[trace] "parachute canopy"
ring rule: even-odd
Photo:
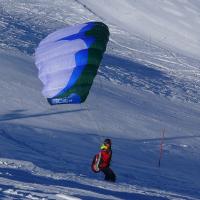
[[[84,102],[88,95],[99,66],[106,48],[109,38],[109,31],[107,26],[101,22],[91,22],[83,24],[68,27],[55,31],[42,40],[37,48],[35,53],[36,65],[39,71],[39,79],[43,82],[44,86],[42,93],[51,105],[58,104],[80,103]]]

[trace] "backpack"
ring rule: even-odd
[[[93,157],[93,159],[91,165],[91,167],[92,171],[96,173],[100,172],[99,165],[101,158],[101,154],[99,153],[97,154]]]

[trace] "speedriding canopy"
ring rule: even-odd
[[[42,82],[44,86],[42,92],[43,94],[51,105],[60,104],[66,104],[81,103],[85,101],[88,95],[94,79],[96,75],[109,39],[109,31],[107,26],[101,22],[90,22],[88,23],[71,26],[55,31],[42,40],[36,50],[35,55],[35,63],[39,72],[39,78]]]

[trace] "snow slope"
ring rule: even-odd
[[[122,1],[116,0],[114,4],[112,0],[93,1],[87,0],[78,0],[91,9],[105,20],[118,24],[130,33],[134,35],[137,35],[142,38],[147,40],[151,40],[164,47],[170,47],[170,49],[178,50],[178,52],[182,52],[199,58],[200,44],[199,37],[200,31],[198,27],[200,24],[200,19],[199,12],[200,2],[193,0],[178,0],[174,1],[168,0],[162,1],[164,0],[149,1],[145,0],[135,1],[126,0]],[[120,17],[118,16],[120,11]]]
[[[200,127],[199,118],[200,114],[199,51],[199,17],[198,13],[200,9],[198,1],[127,1],[102,1],[100,6],[99,1],[75,0],[59,0],[54,2],[49,0],[26,1],[0,0],[1,47],[0,56],[0,99],[1,103],[0,126],[0,199],[153,199],[200,199],[200,178],[199,169],[200,165],[199,148],[200,135],[198,131]],[[34,50],[41,39],[54,30],[64,26],[92,20],[104,21],[110,28],[111,36],[106,53],[102,62],[99,72],[86,103],[79,105],[61,105],[51,107],[41,95],[42,85],[37,77],[37,70],[34,64]],[[112,166],[118,177],[116,184],[104,183],[102,174],[93,174],[90,169],[90,162],[105,137],[111,137],[113,141],[113,159]],[[165,128],[164,150],[160,169],[158,165],[161,131]],[[178,16],[178,20],[173,20],[172,16]]]

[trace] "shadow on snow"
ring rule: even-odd
[[[79,109],[64,111],[60,111],[44,113],[30,114],[23,114],[24,110],[14,110],[7,114],[1,115],[0,116],[0,122],[11,121],[11,120],[20,119],[29,118],[40,117],[54,115],[70,113],[83,111],[87,109],[81,108],[83,109]]]

